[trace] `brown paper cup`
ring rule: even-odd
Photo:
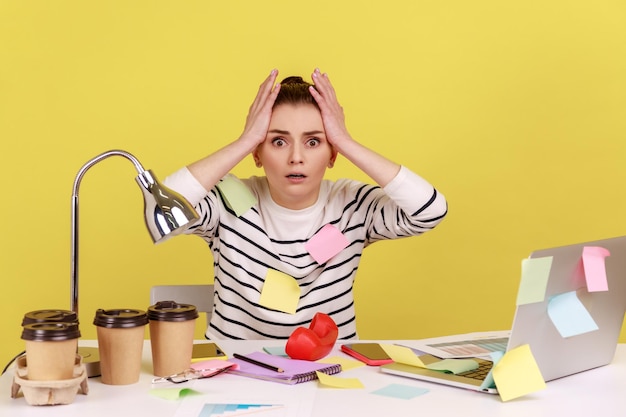
[[[22,338],[25,342],[28,373],[28,379],[36,381],[64,380],[73,378],[73,373],[78,341],[80,334],[78,323],[74,322],[47,322],[43,321],[27,323],[22,326]]]
[[[154,375],[164,377],[176,374],[190,368],[191,363],[195,323],[195,319],[179,322],[157,321],[150,320],[150,334],[152,353]]]
[[[74,366],[76,356],[78,339],[72,339],[61,341],[26,341],[27,376],[29,380],[41,381],[64,380],[73,378]]]
[[[165,377],[182,372],[190,368],[191,363],[195,325],[198,314],[195,306],[188,304],[179,304],[173,301],[162,301],[149,307],[148,311],[153,367],[153,372],[155,376]]]
[[[104,310],[98,309],[93,323],[96,325],[100,359],[101,380],[104,384],[113,385],[126,385],[138,382],[140,376],[144,337],[145,326],[148,322],[146,312],[142,310],[124,309]]]
[[[145,326],[130,328],[113,328],[97,327],[97,333],[100,358],[101,380],[104,384],[113,385],[126,385],[138,382],[140,375]]]

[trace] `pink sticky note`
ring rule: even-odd
[[[342,250],[347,247],[349,243],[346,237],[335,227],[329,224],[327,224],[314,235],[305,245],[306,249],[316,261],[319,264],[323,264],[337,254]]]
[[[608,291],[608,286],[606,274],[605,258],[611,254],[607,249],[600,247],[587,246],[583,248],[582,258],[588,292]]]

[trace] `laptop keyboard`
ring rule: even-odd
[[[473,370],[466,372],[457,374],[457,375],[481,381],[484,380],[491,369],[493,365],[493,363],[489,361],[479,361],[479,367]]]
[[[491,339],[479,340],[468,340],[431,344],[428,346],[439,349],[447,353],[455,355],[474,355],[479,356],[499,351],[506,351],[508,340],[508,338],[489,338]]]

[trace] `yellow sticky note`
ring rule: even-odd
[[[295,314],[300,296],[300,289],[296,280],[291,276],[275,270],[269,269],[266,275],[265,280],[260,297],[259,302],[262,306],[291,314]]]
[[[494,380],[501,398],[504,401],[514,399],[545,388],[546,386],[543,378],[530,349],[530,346],[526,344],[518,347],[506,352],[494,367],[492,372]]]
[[[217,187],[221,192],[228,207],[229,207],[234,211],[237,216],[241,216],[253,206],[257,203],[257,199],[247,187],[237,178],[233,175],[228,174],[217,185]]]
[[[320,384],[329,387],[338,388],[357,389],[364,388],[362,382],[357,378],[342,378],[334,376],[328,375],[322,372],[316,371],[316,374],[319,380]]]
[[[416,354],[409,348],[402,346],[387,344],[381,344],[382,348],[393,361],[398,363],[425,368],[426,366]]]
[[[448,371],[456,374],[472,370],[478,368],[478,363],[471,359],[446,359],[426,365],[410,348],[402,346],[387,344],[381,344],[381,347],[394,362],[438,371]]]
[[[342,372],[361,367],[366,366],[363,362],[356,360],[344,358],[344,357],[335,356],[333,357],[328,357],[321,359],[316,362],[320,363],[339,364],[341,365]]]

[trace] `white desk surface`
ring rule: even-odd
[[[361,379],[365,389],[344,389],[322,388],[314,381],[292,386],[226,374],[207,379],[186,383],[195,390],[224,400],[257,401],[261,398],[288,398],[292,401],[302,395],[313,400],[313,406],[299,415],[322,416],[326,417],[367,415],[388,416],[442,415],[535,417],[550,416],[591,416],[606,417],[626,415],[626,344],[620,344],[613,362],[609,365],[547,383],[547,389],[503,403],[498,395],[479,393],[380,373],[376,367],[363,367],[343,372],[337,376]],[[167,400],[148,394],[151,389],[152,369],[149,342],[144,347],[142,374],[139,383],[123,386],[111,386],[102,384],[99,377],[88,379],[89,395],[78,394],[72,404],[53,406],[29,406],[21,395],[15,399],[10,398],[10,389],[13,376],[12,367],[0,379],[0,415],[14,417],[26,416],[67,417],[79,416],[100,417],[145,416],[153,417],[174,416],[184,400]],[[391,384],[400,384],[429,389],[426,394],[408,400],[372,394],[371,392]],[[281,342],[267,341],[220,341],[219,345],[231,356],[235,352],[246,354],[261,349],[265,346],[280,346]],[[337,347],[329,356],[344,356]],[[399,343],[410,346],[412,341],[384,341]],[[85,341],[82,345],[93,346],[93,342]]]

